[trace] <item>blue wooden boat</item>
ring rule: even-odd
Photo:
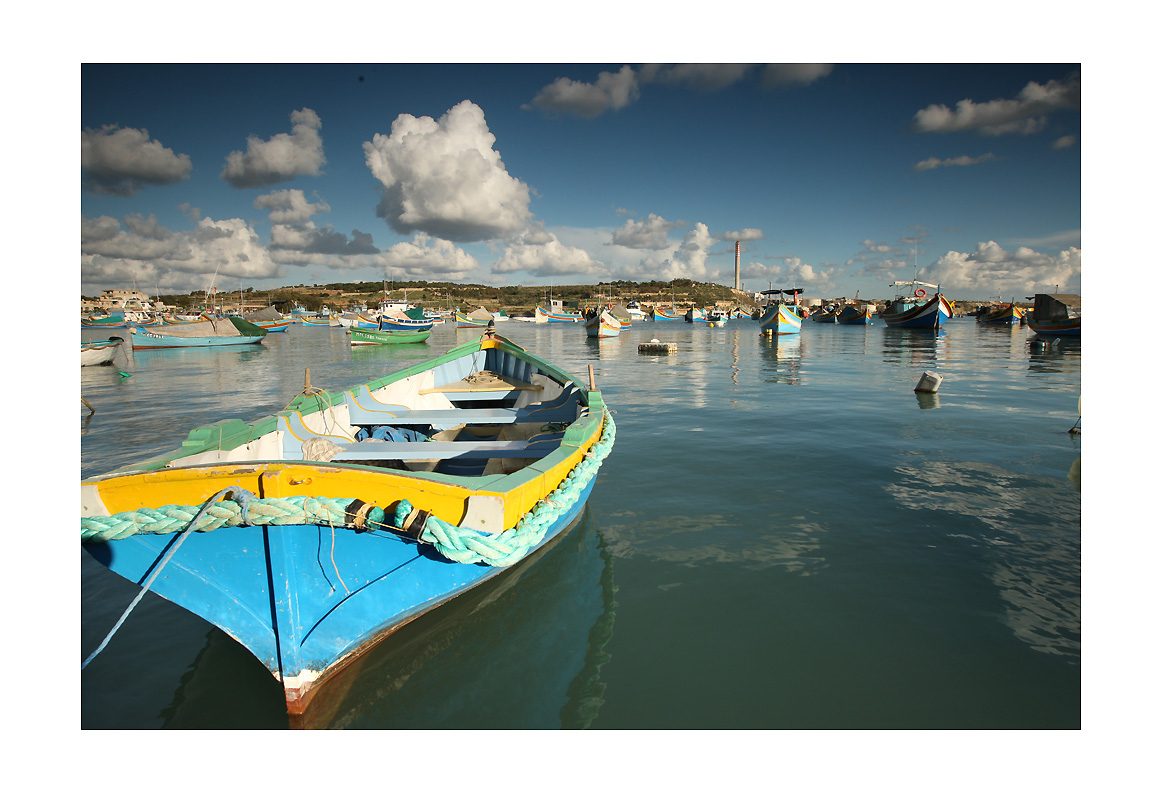
[[[780,301],[770,305],[759,320],[761,333],[771,333],[776,335],[795,334],[800,333],[803,319],[793,306]]]
[[[671,310],[666,310],[655,306],[652,310],[652,317],[654,321],[677,321],[683,319],[682,315],[678,314],[672,307]]]
[[[289,714],[303,714],[325,681],[405,623],[500,574],[565,530],[580,516],[602,462],[613,446],[615,427],[590,373],[588,385],[504,338],[487,333],[438,357],[362,385],[332,393],[308,387],[280,413],[250,423],[231,419],[193,430],[178,450],[81,482],[82,548],[109,569],[217,625],[259,659],[283,686]],[[109,642],[109,637],[86,660],[85,665]]]
[[[534,314],[536,321],[541,323],[582,322],[585,318],[579,313],[575,313],[567,312],[562,309],[549,310],[537,305]]]
[[[905,282],[895,282],[891,285],[897,287],[898,295],[880,313],[880,317],[888,327],[923,329],[939,329],[952,315],[952,307],[940,291],[939,286],[913,280]],[[928,289],[934,290],[935,294],[928,298]]]
[[[219,319],[209,318],[203,321],[179,325],[165,325],[147,331],[136,327],[131,329],[132,349],[140,350],[195,347],[237,346],[261,343],[267,334],[266,330],[235,316]]]
[[[700,322],[706,322],[706,315],[704,310],[692,307],[685,314],[683,319],[687,322],[693,323]]]
[[[429,331],[435,326],[435,320],[426,316],[424,309],[420,307],[415,307],[406,310],[390,309],[381,312],[378,318],[378,330],[385,331]]]
[[[774,302],[762,309],[759,317],[760,333],[769,333],[777,335],[796,334],[801,332],[802,322],[805,318],[805,307],[800,306],[798,296],[804,291],[798,287],[793,289],[772,289],[760,293]],[[792,303],[788,303],[782,299],[784,295],[791,297]]]

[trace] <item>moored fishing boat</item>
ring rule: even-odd
[[[941,292],[939,286],[924,283],[914,280],[893,282],[898,294],[880,313],[880,317],[888,327],[923,329],[939,329],[952,315],[952,307]],[[927,295],[927,288],[936,292],[930,299]]]
[[[586,335],[591,338],[611,338],[619,336],[623,328],[622,322],[607,309],[591,309],[585,319]]]
[[[116,573],[207,619],[250,651],[282,684],[289,713],[303,713],[332,675],[407,622],[504,571],[565,531],[581,514],[601,464],[613,445],[615,429],[598,390],[503,338],[487,335],[430,360],[358,387],[330,394],[308,388],[282,412],[252,423],[230,420],[192,431],[180,450],[82,482],[82,540],[86,552]],[[495,408],[457,408],[486,400]]]
[[[873,325],[872,317],[873,313],[871,305],[865,305],[861,308],[854,305],[847,305],[838,314],[836,320],[837,324],[852,325]]]
[[[668,310],[655,306],[651,311],[653,321],[675,321],[682,320],[683,316],[672,307]]]
[[[982,307],[977,316],[977,323],[1013,325],[1019,325],[1024,315],[1024,311],[1012,302],[987,308]]]
[[[683,318],[686,322],[694,323],[697,322],[706,322],[706,315],[704,310],[692,306],[685,314]]]
[[[338,319],[332,315],[317,315],[313,316],[307,315],[301,315],[301,324],[305,326],[322,327],[339,327]]]
[[[714,308],[706,311],[705,317],[708,324],[718,326],[724,325],[728,322],[729,316],[727,311],[718,308]]]
[[[583,316],[579,313],[573,313],[567,312],[561,309],[550,311],[538,305],[535,309],[535,315],[536,321],[542,323],[547,322],[554,323],[583,321]]]
[[[131,329],[132,349],[139,350],[194,347],[232,346],[261,343],[267,334],[266,330],[246,321],[239,317],[229,317],[222,319],[209,319],[199,322],[180,325],[169,325],[149,330]]]
[[[393,311],[379,315],[378,330],[385,331],[430,331],[434,325],[434,320],[425,317],[423,309],[419,308],[412,308],[405,312]]]
[[[110,364],[118,351],[124,343],[124,338],[115,336],[100,340],[81,341],[81,366],[96,366]]]
[[[760,319],[760,332],[780,335],[800,333],[803,320],[802,316],[796,311],[794,306],[778,301],[768,307]]]
[[[374,329],[353,327],[349,330],[351,346],[365,346],[395,344],[408,344],[425,342],[431,336],[431,329],[430,324],[427,328],[406,330],[407,329]]]
[[[479,307],[470,313],[466,313],[456,310],[455,315],[457,328],[482,328],[487,327],[490,322],[493,322],[492,313],[483,307]]]
[[[760,333],[769,333],[777,335],[797,334],[801,332],[802,323],[805,318],[803,311],[806,308],[799,303],[799,296],[803,291],[800,287],[790,289],[771,289],[760,293],[768,299],[767,306],[759,310]],[[791,303],[785,302],[783,295],[791,296]]]
[[[1032,311],[1026,315],[1029,328],[1040,336],[1055,337],[1081,337],[1081,296],[1074,294],[1039,294],[1034,295],[1034,306]]]
[[[821,307],[819,311],[810,314],[810,318],[813,322],[826,323],[838,323],[839,312],[835,306]]]
[[[272,307],[267,307],[258,311],[247,314],[243,316],[245,320],[270,332],[285,332],[295,321],[283,315],[276,309]]]

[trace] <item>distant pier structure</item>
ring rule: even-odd
[[[741,241],[735,241],[736,253],[734,287],[735,290],[741,290],[741,272],[740,268],[741,248]]]

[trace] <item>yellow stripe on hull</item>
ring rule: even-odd
[[[240,487],[263,499],[302,496],[357,499],[387,509],[402,498],[450,523],[459,525],[467,512],[468,498],[476,493],[504,498],[504,528],[511,528],[546,495],[556,489],[600,437],[603,421],[597,421],[590,437],[562,461],[541,472],[533,465],[495,481],[502,488],[475,490],[426,476],[349,464],[301,462],[257,462],[169,468],[158,471],[121,475],[89,482],[109,515],[146,508],[157,509],[169,505],[199,506],[216,493],[231,486]],[[100,508],[89,497],[83,500],[82,517],[100,514]]]

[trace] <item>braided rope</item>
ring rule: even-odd
[[[400,501],[394,514],[389,517],[382,508],[368,506],[358,499],[302,496],[267,499],[260,499],[240,489],[239,502],[220,502],[199,506],[173,505],[122,512],[112,516],[81,518],[82,544],[122,539],[137,534],[166,534],[191,530],[201,532],[244,525],[315,525],[356,528],[390,527],[401,530],[414,509],[406,499]],[[432,545],[449,560],[467,564],[482,563],[499,567],[509,566],[522,558],[541,541],[554,522],[573,508],[613,447],[616,431],[614,422],[606,410],[601,437],[554,491],[542,499],[509,530],[492,535],[456,526],[434,516],[428,516],[418,540]]]

